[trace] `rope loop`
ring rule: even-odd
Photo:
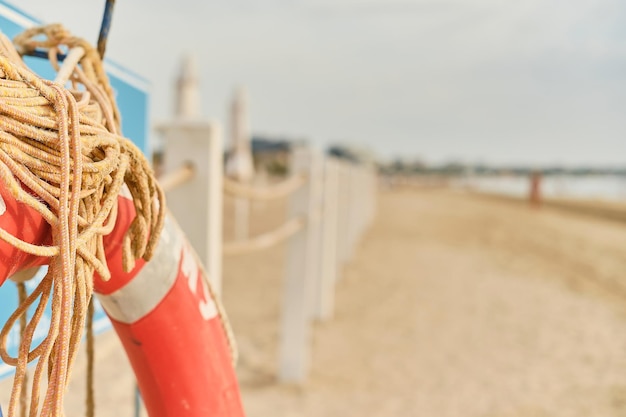
[[[286,197],[298,190],[307,182],[307,177],[302,175],[297,175],[289,178],[279,183],[263,186],[253,186],[223,177],[223,184],[224,192],[229,195],[254,200],[266,201],[278,199]]]

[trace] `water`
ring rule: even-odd
[[[541,193],[543,197],[552,198],[593,199],[612,201],[626,201],[626,176],[605,175],[583,176],[562,175],[562,176],[544,176],[541,183]],[[509,196],[524,198],[528,196],[530,183],[529,178],[525,176],[476,176],[463,178],[457,185],[464,187],[470,187],[480,191]]]

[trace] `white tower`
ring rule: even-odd
[[[231,136],[231,141],[228,159],[226,163],[226,174],[230,177],[242,182],[250,182],[254,175],[254,170],[248,123],[248,116],[247,105],[248,103],[246,91],[242,88],[238,88],[235,93],[232,101],[230,114]]]
[[[176,101],[175,118],[181,120],[196,120],[200,117],[199,100],[199,91],[198,74],[195,55],[187,54],[183,59],[176,85]]]

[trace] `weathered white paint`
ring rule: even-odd
[[[198,302],[197,306],[202,318],[206,321],[210,320],[218,316],[218,311],[215,303],[207,286],[207,282],[203,277],[203,272],[198,263],[197,256],[194,250],[190,247],[188,243],[184,243],[182,250],[181,272],[188,285],[189,290],[198,298]]]

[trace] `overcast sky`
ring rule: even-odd
[[[625,124],[626,116],[626,2],[619,0],[470,0],[455,1],[404,0],[117,0],[107,55],[144,76],[153,83],[152,121],[165,120],[172,110],[172,88],[181,58],[186,51],[195,52],[201,77],[202,114],[225,122],[227,105],[234,86],[245,85],[249,91],[251,129],[258,134],[307,138],[321,146],[336,140],[366,145],[383,157],[417,156],[433,163],[448,160],[501,163],[626,164]],[[42,20],[64,22],[73,32],[96,41],[104,0],[21,0],[15,3]]]

